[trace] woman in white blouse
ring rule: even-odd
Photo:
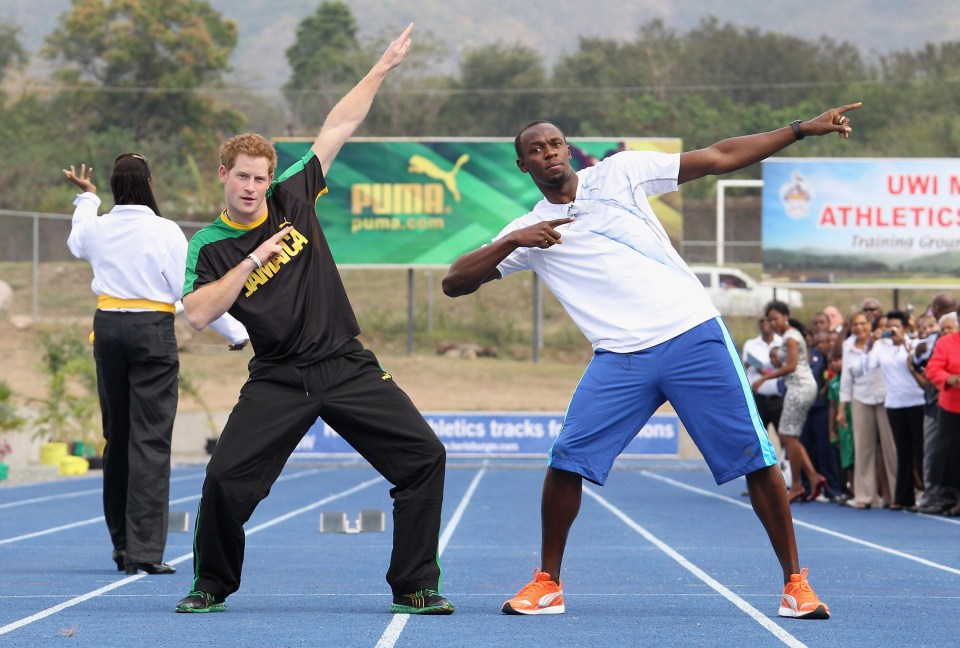
[[[103,455],[103,495],[104,515],[113,545],[113,558],[118,569],[127,573],[172,574],[176,570],[162,561],[167,536],[172,429],[177,409],[179,357],[174,327],[175,305],[183,293],[187,240],[177,224],[162,217],[153,192],[153,179],[144,156],[132,152],[117,157],[110,180],[115,206],[103,216],[97,216],[100,203],[92,178],[93,168],[64,169],[65,177],[83,191],[76,199],[68,246],[73,254],[90,262],[95,273],[91,288],[99,298],[93,324],[93,338],[105,447]],[[247,337],[244,327],[231,317],[217,330],[233,342],[230,348],[243,348]]]
[[[880,339],[872,338],[868,343],[868,351],[863,361],[864,371],[869,371],[879,367],[883,377],[885,392],[884,404],[892,432],[897,454],[897,470],[891,510],[916,507],[915,494],[917,487],[921,484],[923,447],[923,410],[925,402],[924,392],[908,366],[911,349],[907,337],[908,315],[894,311],[888,313],[884,333]]]
[[[881,371],[877,368],[865,373],[863,369],[863,359],[867,351],[872,331],[871,317],[865,312],[861,311],[851,315],[850,322],[851,335],[843,342],[843,366],[840,385],[840,404],[837,415],[837,421],[840,426],[846,425],[845,404],[849,403],[851,407],[854,442],[854,497],[847,501],[847,505],[860,509],[882,506],[882,501],[878,485],[878,447],[882,456],[882,466],[888,484],[894,484],[896,473],[896,450],[891,429],[884,405],[885,390]]]

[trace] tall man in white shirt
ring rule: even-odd
[[[529,174],[544,197],[530,213],[511,222],[491,243],[457,258],[442,282],[445,294],[455,297],[477,291],[483,284],[519,270],[533,270],[543,280],[591,342],[595,354],[573,396],[559,435],[551,449],[542,495],[542,562],[532,581],[500,608],[506,614],[557,614],[565,610],[559,573],[568,533],[580,509],[583,477],[602,486],[616,457],[663,402],[669,399],[720,484],[745,474],[752,503],[771,540],[783,572],[784,591],[779,612],[781,616],[829,619],[829,608],[816,597],[800,567],[786,491],[773,448],[762,425],[737,352],[726,329],[701,284],[671,244],[646,198],[675,191],[680,184],[706,176],[723,174],[754,164],[807,136],[835,133],[846,139],[851,131],[846,113],[861,105],[857,103],[830,110],[815,118],[768,132],[724,140],[704,149],[674,155],[650,152],[621,152],[576,173],[564,134],[554,124],[540,120],[523,127],[515,139],[518,169]]]

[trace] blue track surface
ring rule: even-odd
[[[539,493],[544,469],[540,463],[449,461],[441,548],[444,592],[457,606],[451,617],[414,617],[389,614],[390,594],[384,579],[392,540],[388,484],[363,463],[290,465],[248,524],[244,581],[223,614],[175,615],[173,606],[190,588],[192,532],[170,532],[165,559],[179,568],[176,576],[127,576],[115,570],[102,514],[99,478],[92,476],[0,488],[0,645],[21,646],[396,646],[645,645],[668,646],[957,646],[960,593],[960,521],[884,510],[859,511],[822,503],[793,506],[802,564],[810,569],[811,583],[834,615],[828,622],[777,618],[781,574],[765,535],[744,496],[742,479],[719,488],[700,464],[640,463],[614,472],[606,488],[586,487],[582,510],[571,536],[563,573],[567,614],[542,617],[504,616],[498,606],[526,583],[539,563]],[[364,507],[387,510],[387,533],[320,534],[321,511],[346,511],[353,520]],[[171,486],[171,510],[189,512],[191,528],[203,477],[203,466],[176,467]]]

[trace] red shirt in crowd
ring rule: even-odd
[[[960,332],[956,332],[938,339],[926,368],[926,376],[940,391],[938,402],[941,408],[952,413],[960,413],[960,386],[947,386],[946,382],[952,375],[960,375]]]

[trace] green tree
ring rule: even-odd
[[[8,71],[12,68],[25,65],[28,61],[28,56],[19,39],[19,30],[12,26],[4,24],[0,24],[0,82],[4,79]]]
[[[558,125],[571,135],[641,135],[649,132],[644,130],[663,119],[668,91],[676,76],[683,44],[680,37],[657,19],[639,27],[636,41],[625,42],[599,38],[581,38],[578,51],[561,59],[555,69],[552,86],[559,95],[551,101]],[[638,123],[633,119],[623,119],[629,114],[642,117]]]
[[[415,32],[413,36],[415,42],[401,66],[393,70],[384,82],[360,131],[361,135],[386,137],[390,136],[405,137],[434,136],[441,133],[439,123],[447,109],[451,80],[449,74],[439,69],[443,62],[449,60],[448,47],[430,31]],[[363,46],[368,68],[381,56],[388,44],[400,31],[399,27],[390,31],[388,36],[376,39]]]
[[[957,157],[960,152],[960,43],[955,41],[938,44],[928,44],[919,50],[896,52],[881,59],[883,84],[866,88],[864,100],[876,105],[884,105],[883,124],[877,124],[875,144],[878,148],[897,151],[889,155],[900,155],[930,157]]]
[[[741,105],[762,102],[778,107],[794,104],[807,98],[833,96],[838,88],[852,79],[864,79],[866,69],[855,46],[822,38],[818,41],[810,41],[777,33],[719,23],[715,17],[708,17],[686,35],[683,53],[679,61],[677,84],[689,86],[708,97],[720,93]]]
[[[445,135],[482,136],[513,136],[525,123],[541,117],[544,106],[547,75],[542,57],[536,51],[524,46],[497,43],[466,51],[460,66],[459,78],[451,83],[452,94],[445,108],[440,127]]]
[[[76,127],[100,130],[110,126],[130,130],[136,143],[154,139],[176,142],[181,153],[208,152],[211,145],[217,145],[225,133],[235,131],[241,124],[241,116],[230,109],[218,109],[212,97],[204,95],[205,89],[217,84],[228,67],[228,59],[236,44],[237,30],[234,22],[224,19],[204,0],[73,0],[71,10],[60,17],[58,27],[46,38],[45,55],[62,65],[57,74],[60,81],[70,86],[62,102],[71,108],[66,113],[77,119]]]
[[[315,131],[338,99],[350,89],[370,67],[364,63],[364,53],[357,38],[357,23],[348,6],[341,2],[322,2],[315,13],[303,19],[299,24],[295,41],[285,52],[292,73],[283,90],[294,120],[292,127],[295,132]]]

